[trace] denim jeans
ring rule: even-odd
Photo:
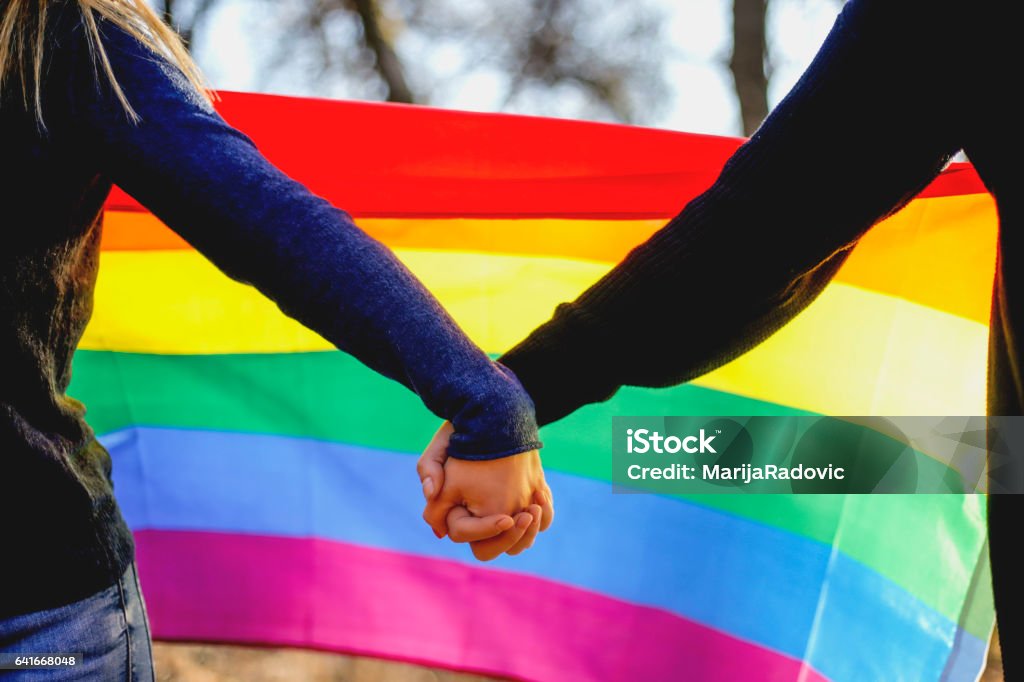
[[[154,678],[149,625],[139,585],[136,567],[134,561],[115,584],[85,599],[57,608],[21,615],[0,621],[0,653],[38,654],[78,653],[82,655],[80,662],[72,667],[16,671],[0,671],[0,677],[19,681],[42,681],[101,680],[105,682],[152,682]]]

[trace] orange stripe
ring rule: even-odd
[[[869,232],[856,247],[837,277],[839,281],[901,298],[986,324],[989,320],[998,228],[998,222],[994,202],[988,193],[968,196],[939,197],[914,201],[902,211]]]
[[[362,229],[392,248],[428,249],[561,257],[617,263],[634,246],[644,241],[665,223],[661,219],[645,220],[487,219],[455,219],[361,218],[356,221]],[[142,212],[107,211],[104,224],[103,250],[174,250],[191,248],[186,242],[151,214]]]
[[[192,248],[188,243],[167,227],[159,219],[147,212],[125,211],[116,211],[108,209],[105,213],[103,221],[102,250],[111,251],[134,250],[138,251],[155,250],[179,250]]]
[[[901,298],[976,321],[988,323],[997,224],[994,203],[988,194],[920,199],[867,233],[837,277],[839,281]],[[660,220],[462,219],[427,220],[380,218],[359,219],[360,227],[392,248],[442,250],[558,257],[611,263],[620,261],[632,247],[644,241],[664,223]],[[179,250],[192,248],[149,213],[109,211],[104,222],[103,250]]]

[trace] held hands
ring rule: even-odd
[[[440,539],[447,535],[455,542],[468,542],[475,557],[486,562],[504,553],[515,555],[531,547],[538,533],[550,527],[554,514],[552,494],[546,483],[538,452],[532,451],[493,460],[469,461],[447,457],[447,445],[454,428],[447,421],[438,431],[420,458],[417,467],[427,502],[423,517]]]

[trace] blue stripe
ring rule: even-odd
[[[613,495],[608,483],[552,472],[547,475],[558,503],[556,524],[532,550],[517,558],[503,557],[492,565],[580,587],[634,603],[658,607],[803,660],[833,679],[939,679],[958,631],[955,624],[888,579],[830,547],[783,530],[677,500],[642,494]],[[412,456],[328,442],[262,435],[137,427],[102,438],[114,458],[115,484],[121,508],[133,529],[198,530],[322,538],[421,555],[472,562],[467,549],[433,537],[420,518],[422,501]]]

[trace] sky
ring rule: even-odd
[[[742,133],[731,77],[726,65],[731,49],[731,2],[727,0],[649,0],[662,9],[666,17],[665,31],[670,51],[665,60],[665,76],[670,89],[669,100],[658,115],[645,123],[658,127],[691,132],[731,135]],[[285,71],[268,80],[258,66],[269,47],[253,38],[265,34],[259,23],[276,20],[272,17],[258,15],[257,10],[268,5],[252,0],[223,0],[214,11],[205,30],[197,36],[194,47],[197,59],[216,89],[255,90],[307,96],[359,97],[342,83],[312,89],[305,80]],[[842,6],[839,0],[769,0],[768,33],[771,73],[768,102],[773,105],[788,91],[812,59]],[[458,88],[442,88],[430,93],[432,106],[493,112],[503,105],[504,94],[499,75],[483,71],[459,82]],[[434,50],[432,69],[454,68],[463,56],[451,50]],[[517,113],[544,113],[521,109]]]

